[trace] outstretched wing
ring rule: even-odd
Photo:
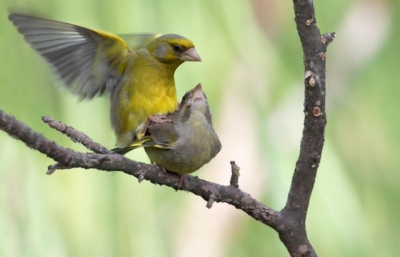
[[[85,98],[92,98],[96,95],[102,95],[107,87],[107,83],[115,83],[121,77],[127,66],[128,60],[127,56],[132,51],[124,41],[119,37],[105,32],[97,31],[71,24],[15,13],[10,15],[9,18],[18,29],[25,39],[52,67],[56,74],[73,93]]]

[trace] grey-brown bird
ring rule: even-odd
[[[207,163],[218,154],[222,147],[219,139],[213,127],[212,117],[206,96],[203,91],[200,83],[193,89],[187,92],[184,96],[178,110],[174,113],[166,117],[173,122],[155,123],[151,123],[148,128],[147,133],[143,140],[134,142],[133,144],[123,149],[114,149],[115,152],[122,154],[139,147],[144,147],[149,158],[152,162],[169,171],[183,175],[191,173],[197,170]],[[178,188],[180,188],[183,177],[182,175]]]

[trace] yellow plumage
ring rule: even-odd
[[[157,37],[153,35],[139,36],[144,45],[136,49],[130,48],[126,42],[120,37],[106,32],[89,29],[71,24],[18,14],[11,14],[9,18],[23,35],[28,43],[47,61],[64,84],[75,94],[90,99],[97,95],[102,95],[106,90],[110,94],[111,104],[111,122],[117,137],[117,145],[122,148],[127,146],[135,140],[140,140],[143,135],[148,118],[154,115],[161,115],[170,113],[176,110],[178,105],[174,76],[175,70],[185,61],[201,61],[191,41],[181,36],[172,34]]]

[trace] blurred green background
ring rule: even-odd
[[[9,8],[30,11],[46,17],[118,33],[149,32],[181,34],[193,40],[203,62],[183,64],[177,71],[176,76],[179,98],[189,89],[201,81],[213,111],[216,129],[221,138],[223,150],[212,162],[196,173],[199,177],[224,184],[230,181],[230,160],[235,160],[241,167],[240,183],[243,190],[277,210],[284,206],[298,153],[303,121],[303,69],[301,48],[295,27],[292,1],[266,0],[199,0],[195,1],[93,0],[54,1],[50,0],[1,0],[0,5],[0,109],[15,116],[49,138],[75,150],[86,151],[83,147],[51,129],[41,121],[41,115],[49,115],[87,133],[96,141],[111,149],[115,141],[109,120],[109,103],[107,97],[81,102],[54,84],[44,62],[25,42],[7,18]],[[215,204],[211,211],[205,208],[205,202],[198,197],[144,182],[140,184],[132,177],[122,174],[78,169],[58,172],[51,176],[45,175],[46,167],[54,162],[0,131],[0,256],[171,256],[175,257],[194,256],[288,256],[287,252],[274,231],[227,204]],[[309,237],[320,256],[397,256],[400,249],[399,239],[400,149],[399,87],[400,1],[315,0],[318,25],[322,32],[337,31],[337,39],[329,48],[327,62],[327,88],[328,122],[325,147],[311,202],[307,223]],[[127,155],[133,159],[148,162],[143,150],[138,150]]]

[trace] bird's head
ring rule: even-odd
[[[147,48],[152,55],[158,60],[163,63],[168,64],[174,63],[179,65],[185,61],[202,61],[196,50],[192,41],[183,37],[179,35],[172,34],[168,34],[159,37],[155,39],[148,44]]]
[[[203,114],[207,120],[209,124],[212,124],[212,119],[211,112],[209,107],[207,98],[204,92],[203,92],[201,84],[198,84],[196,87],[186,93],[182,99],[178,113],[178,118],[183,120],[187,120],[194,112],[199,112]]]

